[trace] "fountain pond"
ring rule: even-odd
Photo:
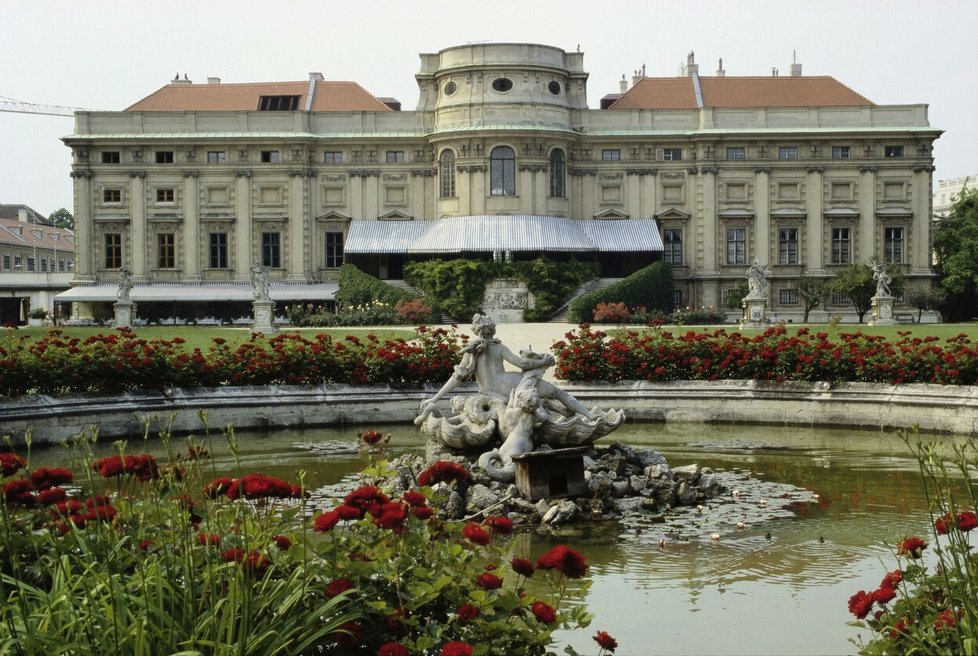
[[[681,530],[667,533],[640,515],[535,530],[518,535],[513,546],[517,556],[534,559],[556,543],[567,543],[588,556],[590,587],[583,601],[595,617],[590,629],[556,634],[559,640],[586,655],[598,651],[590,636],[604,629],[619,641],[618,655],[675,654],[852,654],[859,630],[848,626],[847,600],[855,590],[876,588],[883,574],[893,568],[892,545],[904,535],[927,532],[929,520],[915,461],[898,434],[869,431],[738,425],[668,424],[625,424],[613,436],[616,442],[659,450],[673,467],[693,463],[767,482],[788,484],[818,495],[817,503],[797,504],[793,512],[736,527],[725,499],[707,503]],[[238,434],[235,456],[222,435],[208,437],[216,476],[258,471],[291,480],[304,469],[309,488],[333,485],[361,469],[366,459],[355,450],[357,428],[289,430]],[[423,438],[414,426],[376,427],[391,434],[390,455],[423,449]],[[64,464],[65,451],[55,446],[32,453],[33,467]],[[131,440],[127,451],[163,453],[159,440]],[[115,452],[114,445],[96,444],[98,456]]]

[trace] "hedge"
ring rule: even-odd
[[[606,288],[584,294],[573,300],[568,307],[568,321],[572,323],[588,323],[594,320],[593,314],[595,306],[599,303],[624,303],[631,309],[642,307],[649,311],[670,312],[673,308],[673,288],[671,267],[664,262],[658,261]]]

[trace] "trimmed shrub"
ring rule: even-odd
[[[568,307],[568,320],[573,323],[586,323],[594,320],[594,310],[598,303],[622,303],[631,308],[643,306],[650,312],[658,311],[671,312],[673,302],[673,288],[671,266],[661,261],[652,264],[625,278],[619,282],[604,289],[587,293],[573,300]]]
[[[386,283],[375,277],[361,271],[355,266],[351,264],[345,264],[340,268],[339,277],[339,290],[336,297],[337,302],[342,305],[363,306],[368,305],[375,301],[379,301],[392,306],[399,301],[407,301],[415,299],[415,295]]]

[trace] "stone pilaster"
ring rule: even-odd
[[[189,171],[184,174],[183,204],[184,216],[184,253],[183,260],[184,279],[191,281],[201,280],[200,251],[200,230],[198,176],[197,171]]]
[[[806,265],[807,272],[818,275],[824,273],[824,210],[823,167],[819,166],[808,167],[806,204],[807,222],[804,238],[807,246],[805,258],[802,263]]]
[[[236,215],[236,242],[234,268],[236,281],[250,281],[250,268],[253,262],[252,251],[252,233],[253,229],[251,212],[252,206],[251,187],[251,171],[237,171],[236,178],[235,209]]]
[[[145,178],[146,174],[143,170],[130,173],[130,196],[129,200],[130,212],[130,243],[132,244],[131,257],[132,278],[137,281],[147,281],[147,251],[156,246],[147,242],[146,192],[145,187]]]
[[[931,234],[932,198],[931,194],[933,166],[927,165],[914,166],[912,197],[913,201],[913,216],[912,231],[910,237],[912,245],[910,255],[911,273],[927,275],[931,273],[931,241],[923,236]]]
[[[760,167],[755,170],[754,209],[755,215],[753,256],[764,262],[772,261],[770,250],[770,199],[771,195],[770,182],[770,168]],[[748,251],[747,257],[749,262],[752,254]]]
[[[702,221],[704,245],[703,254],[703,269],[704,273],[716,275],[718,268],[717,256],[718,248],[718,208],[717,179],[718,169],[714,167],[703,167],[698,181],[702,188],[702,216],[698,218]],[[689,239],[693,236],[684,234],[684,241]]]
[[[289,174],[289,179],[288,254],[286,261],[288,282],[303,282],[305,278],[305,257],[304,250],[307,242],[304,232],[305,223],[304,198],[306,176],[304,171],[294,171]]]
[[[858,247],[854,249],[854,263],[866,263],[876,257],[877,250],[876,211],[876,200],[877,196],[876,183],[877,166],[861,166],[860,170],[859,193],[859,220],[857,233],[855,236]]]
[[[74,255],[75,259],[75,281],[94,281],[93,253],[96,249],[94,229],[93,196],[92,174],[90,171],[78,170],[71,173],[74,183],[74,196],[75,238],[76,246]]]

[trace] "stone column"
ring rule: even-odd
[[[376,170],[372,170],[367,172],[364,178],[364,193],[362,201],[363,205],[364,218],[377,219],[379,215],[380,201],[380,173]]]
[[[519,213],[524,214],[534,214],[535,200],[536,195],[534,165],[519,165],[517,172],[518,176],[517,191],[519,202]]]
[[[184,197],[183,201],[184,215],[184,246],[183,279],[191,281],[199,281],[201,277],[200,256],[200,229],[198,179],[198,171],[189,171],[184,174]]]
[[[130,172],[130,238],[132,246],[131,253],[131,266],[134,280],[143,281],[147,280],[147,250],[156,246],[147,243],[147,237],[145,171]]]
[[[288,255],[286,260],[287,272],[286,282],[305,282],[305,265],[304,249],[307,241],[304,231],[305,221],[304,203],[305,171],[290,171],[289,176],[289,192],[288,243]]]
[[[700,169],[701,175],[698,182],[702,185],[702,214],[701,219],[703,227],[703,272],[712,275],[716,275],[718,271],[717,255],[718,225],[719,221],[717,199],[717,179],[718,169],[714,167],[704,167]],[[684,241],[691,238],[692,235],[683,234]]]
[[[804,263],[807,272],[816,275],[824,273],[824,200],[823,177],[824,166],[813,166],[808,168],[806,205],[807,219],[807,229],[804,235],[807,245],[807,251]]]
[[[79,170],[71,173],[74,184],[75,249],[74,253],[75,261],[74,281],[94,281],[93,255],[96,246],[95,241],[93,207],[92,172]]]
[[[764,262],[771,261],[770,244],[770,171],[770,167],[757,167],[755,171],[755,179],[754,202],[755,209],[754,246],[753,257]],[[752,255],[748,253],[748,260]]]
[[[912,229],[908,239],[912,245],[909,262],[911,266],[911,274],[931,275],[931,242],[930,237],[932,226],[931,218],[932,212],[932,173],[935,167],[928,165],[919,165],[914,167],[913,184],[913,210]]]
[[[238,171],[236,181],[235,205],[236,221],[235,233],[236,241],[234,268],[236,281],[248,281],[250,277],[250,267],[252,263],[252,227],[251,204],[251,171]]]
[[[854,248],[854,263],[867,263],[876,256],[876,199],[877,195],[876,184],[876,166],[861,166],[859,169],[861,174],[859,184],[859,209],[860,213],[856,238],[858,242],[858,248]]]

